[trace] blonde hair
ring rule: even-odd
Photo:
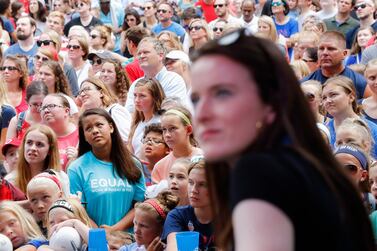
[[[49,36],[50,38],[55,44],[56,51],[59,52],[61,48],[61,37],[56,31],[52,30],[49,30],[43,33],[44,34],[45,34]]]
[[[32,179],[30,167],[25,158],[24,155],[26,139],[28,134],[33,131],[39,131],[47,137],[49,145],[49,152],[44,161],[44,165],[43,170],[51,169],[57,171],[61,170],[59,153],[56,135],[50,127],[41,124],[37,124],[30,127],[26,132],[22,141],[19,151],[19,160],[17,166],[17,174],[16,178],[15,183],[18,188],[25,193],[27,189],[28,182]]]
[[[302,60],[295,60],[290,64],[292,68],[295,72],[295,73],[297,72],[301,75],[296,77],[300,78],[299,79],[304,77],[310,74],[310,70],[307,64]]]
[[[98,91],[100,91],[103,96],[102,97],[102,103],[104,107],[107,107],[111,105],[112,104],[117,102],[117,98],[108,88],[100,79],[93,77],[92,77],[85,79],[82,83],[83,85],[86,81],[87,82],[94,85],[96,87]]]
[[[170,31],[163,31],[158,34],[157,39],[163,44],[165,48],[168,52],[172,50],[183,50],[182,44],[180,42],[178,36],[174,33]],[[161,37],[164,35],[168,36],[169,39],[167,40],[161,40]]]
[[[196,22],[199,22],[202,27],[205,31],[206,33],[206,37],[207,41],[208,41],[212,40],[213,36],[213,33],[211,29],[209,29],[207,22],[203,19],[198,18],[194,18],[189,24],[189,26],[190,28],[192,24]],[[194,42],[191,37],[190,35],[189,37],[190,47],[194,47]]]
[[[258,20],[258,25],[259,27],[259,22],[265,23],[266,24],[270,27],[270,31],[267,38],[273,41],[274,42],[278,42],[278,37],[276,27],[274,22],[272,18],[268,16],[264,15],[262,15]]]
[[[16,203],[17,202],[11,201],[1,201],[0,204],[0,214],[4,212],[7,212],[13,214],[18,220],[20,224],[22,231],[25,236],[27,241],[29,241],[33,239],[38,239],[43,240],[45,239],[32,215]]]

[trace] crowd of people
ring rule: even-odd
[[[108,250],[137,251],[178,250],[176,236],[181,232],[190,231],[199,232],[198,250],[375,250],[377,246],[377,19],[377,3],[372,0],[160,0],[0,0],[0,229],[0,243],[10,243],[10,250],[39,251],[61,250],[58,243],[69,242],[65,250],[85,250],[90,244],[91,229],[104,229]]]

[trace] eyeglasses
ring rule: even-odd
[[[283,5],[283,3],[281,2],[273,2],[272,1],[271,6],[275,7]]]
[[[343,166],[345,167],[344,168],[348,170],[348,171],[352,173],[356,173],[359,169],[360,168],[355,165],[351,164],[347,164]]]
[[[225,4],[215,4],[213,5],[215,9],[217,8],[221,8],[227,5]]]
[[[98,65],[102,65],[102,60],[99,58],[95,60],[89,60],[90,64],[93,65],[97,64]]]
[[[47,109],[48,111],[52,111],[51,110],[56,108],[57,107],[63,108],[65,107],[61,105],[51,104],[47,104],[49,105],[42,106],[39,110],[39,112],[43,112]]]
[[[71,48],[75,50],[82,48],[78,45],[67,45],[66,49],[67,47],[67,49],[71,49]]]
[[[168,10],[160,9],[159,10],[158,8],[157,13],[163,12],[161,13],[165,13],[164,14],[168,12]]]
[[[95,39],[100,36],[93,34],[89,36],[93,39]]]
[[[204,27],[202,26],[192,26],[188,28],[189,31],[196,30],[194,31],[198,31]]]
[[[219,27],[214,27],[213,29],[213,33],[214,32],[220,31],[218,32],[223,32],[224,29]]]
[[[92,88],[88,87],[81,89],[78,93],[78,95],[87,94],[89,91],[94,90]]]
[[[40,106],[41,108],[42,103],[33,103],[29,104],[29,107],[32,108],[39,110]]]
[[[0,71],[6,71],[4,70],[13,71],[17,71],[15,70],[19,71],[19,68],[14,66],[2,66],[1,68],[0,66]]]
[[[40,47],[43,45],[46,46],[50,45],[51,43],[55,44],[56,43],[52,40],[38,40],[37,42],[37,46]]]
[[[83,7],[85,4],[81,2],[80,4],[76,3],[75,6],[76,8],[81,7]]]
[[[363,9],[367,7],[367,6],[364,2],[363,4],[355,5],[354,8],[355,12],[356,11],[360,8]]]
[[[152,6],[149,6],[145,7],[140,7],[140,9],[144,11],[145,10],[149,10],[153,8]]]
[[[315,95],[311,93],[305,93],[305,96],[309,102],[313,102],[315,99]]]
[[[154,138],[150,138],[148,137],[143,139],[140,141],[144,144],[148,144],[146,143],[150,142],[155,145],[159,144],[163,144],[166,143],[162,140]]]
[[[35,55],[34,59],[35,57],[35,60],[42,60],[44,62],[49,60],[49,58],[48,57],[44,57],[39,55]]]

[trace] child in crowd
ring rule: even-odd
[[[129,245],[135,241],[133,235],[129,233],[121,231],[113,231],[109,232],[106,232],[106,238],[108,242],[109,250],[110,251],[118,251],[122,246],[126,246]]]
[[[370,167],[369,172],[369,182],[371,194],[373,195],[376,200],[377,198],[377,162],[373,162]]]
[[[135,204],[134,230],[136,242],[129,245],[124,246],[118,251],[134,251],[139,250],[143,247],[149,250],[162,250],[164,244],[160,240],[160,235],[161,235],[166,217],[170,210],[176,207],[179,199],[175,196],[169,191],[165,191],[160,193],[157,197],[153,199],[149,199],[143,202]]]
[[[21,143],[19,139],[14,138],[6,141],[2,148],[2,153],[5,158],[4,166],[5,166],[7,173],[7,174],[4,179],[7,179],[11,177],[14,177],[11,179],[14,179],[16,171],[18,158],[18,149]]]
[[[58,179],[54,173],[50,171],[51,173],[44,172],[37,175],[33,177],[30,181],[27,186],[27,195],[33,215],[39,226],[43,234],[47,237],[47,212],[53,203],[63,195],[60,181]]]
[[[168,155],[159,161],[155,166],[152,172],[152,180],[154,183],[158,183],[162,180],[167,180],[168,178],[170,169],[172,165],[177,158],[183,158],[187,157],[190,158],[196,155],[202,155],[202,150],[196,147],[197,143],[194,137],[191,117],[191,113],[186,108],[178,106],[168,110],[163,114],[161,118],[161,122],[163,130],[163,136],[166,143],[172,151]]]
[[[144,155],[146,161],[144,162],[143,169],[145,177],[146,185],[148,186],[152,184],[151,173],[156,163],[163,158],[170,152],[169,148],[163,139],[163,135],[162,128],[160,123],[153,123],[145,127],[144,134],[142,142],[143,142],[143,147],[142,147]]]
[[[186,158],[182,158],[175,161],[170,169],[168,179],[169,189],[173,194],[179,198],[179,202],[178,206],[184,206],[189,204],[188,195],[188,171],[191,165],[192,164],[190,160]]]
[[[31,214],[30,214],[24,209],[15,202],[11,201],[2,201],[0,204],[0,233],[5,235],[11,240],[14,250],[21,247],[24,248],[21,250],[35,250],[41,243],[45,242],[45,239],[40,231],[38,226]]]

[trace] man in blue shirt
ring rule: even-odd
[[[348,77],[353,81],[356,91],[358,99],[365,97],[370,95],[370,91],[367,86],[365,78],[361,75],[352,70],[344,65],[343,62],[344,59],[347,54],[346,47],[346,42],[344,37],[341,33],[334,31],[329,31],[322,34],[319,44],[318,49],[318,60],[320,68],[300,81],[303,82],[309,80],[316,80],[322,83],[325,83],[327,79],[338,75],[342,75]]]
[[[157,35],[161,32],[166,30],[174,33],[179,37],[182,42],[185,34],[185,31],[183,27],[179,24],[172,21],[172,19],[174,12],[172,6],[167,3],[162,3],[158,5],[157,12],[157,17],[159,21],[159,23],[152,28],[152,32]]]
[[[18,55],[16,54],[25,55],[28,59],[28,64],[29,74],[31,74],[33,70],[33,57],[37,54],[38,47],[34,40],[34,33],[36,29],[36,23],[34,19],[28,16],[21,16],[17,21],[16,35],[17,35],[18,42],[9,47],[5,52],[3,56],[12,55]]]

